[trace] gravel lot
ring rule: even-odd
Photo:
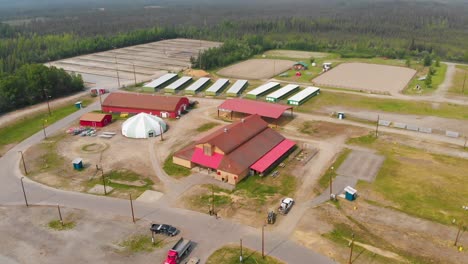
[[[344,88],[382,94],[393,94],[398,93],[403,90],[410,80],[415,75],[416,71],[412,69],[401,67],[374,64],[360,63],[343,63],[329,71],[320,75],[312,81],[315,85],[333,87]]]

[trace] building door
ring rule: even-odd
[[[156,135],[154,130],[150,130],[148,133],[148,137],[155,137]]]

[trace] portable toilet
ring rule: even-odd
[[[71,162],[73,163],[73,167],[75,170],[79,170],[83,169],[83,163],[82,158],[76,158]]]
[[[338,112],[337,115],[338,119],[342,120],[343,119],[345,118],[345,113],[343,112]]]
[[[79,101],[75,103],[75,107],[79,109],[83,108],[82,107],[82,103],[83,102]]]
[[[346,186],[344,190],[345,192],[345,198],[350,201],[352,201],[356,199],[357,195],[357,190],[349,186],[347,186],[347,188]]]

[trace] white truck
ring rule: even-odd
[[[288,213],[294,204],[294,200],[291,198],[287,197],[287,198],[282,199],[280,206],[278,208],[278,212],[285,215]]]

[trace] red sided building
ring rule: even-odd
[[[97,127],[103,127],[111,123],[112,121],[112,115],[108,114],[94,113],[90,112],[83,115],[80,119],[80,125],[82,126]]]
[[[142,112],[158,116],[164,118],[174,118],[181,116],[182,112],[189,107],[189,101],[186,97],[168,96],[162,96],[150,94],[128,93],[111,93],[104,101],[102,104],[102,111],[109,113],[130,113],[137,114]]]

